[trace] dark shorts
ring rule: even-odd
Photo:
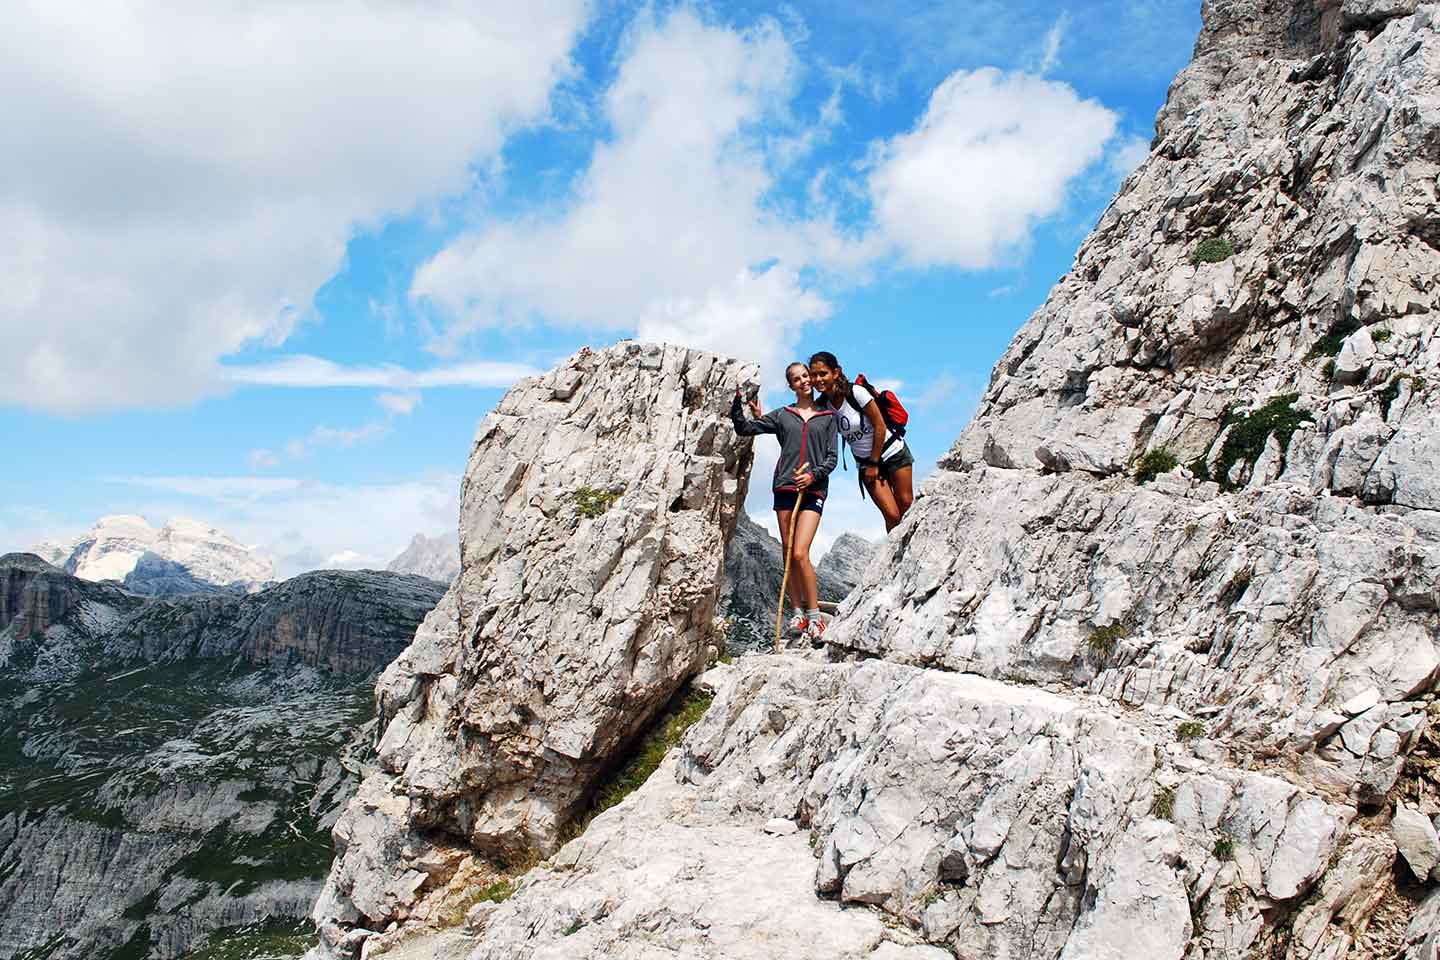
[[[915,461],[907,442],[903,447],[901,453],[886,460],[882,460],[878,467],[879,478],[888,481],[901,469],[913,466]],[[864,470],[860,470],[858,479],[861,489],[865,490]]]
[[[776,512],[794,511],[801,492],[796,490],[774,490],[774,508]],[[811,511],[819,514],[823,514],[824,500],[824,493],[806,492],[799,507],[800,511]]]
[[[879,466],[879,475],[887,480],[902,468],[913,466],[915,461],[907,442],[899,455],[882,461]]]

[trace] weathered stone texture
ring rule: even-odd
[[[604,770],[677,690],[716,656],[712,636],[724,546],[743,502],[750,458],[749,443],[736,437],[727,414],[736,387],[754,382],[755,369],[696,350],[624,343],[600,352],[583,351],[545,376],[519,382],[481,423],[463,483],[460,525],[463,572],[376,688],[383,726],[377,770],[335,829],[341,853],[315,914],[329,943],[343,937],[333,921],[370,927],[406,916],[422,891],[454,873],[456,853],[472,849],[501,860],[549,849]]]

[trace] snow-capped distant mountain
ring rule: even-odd
[[[137,514],[102,517],[87,534],[68,544],[47,541],[36,545],[29,551],[82,579],[93,581],[115,580],[139,592],[176,592],[158,585],[184,583],[184,575],[202,585],[250,588],[275,580],[273,562],[214,527],[189,518],[174,518],[158,530]],[[164,578],[137,575],[137,566],[152,572],[163,561],[172,574]]]
[[[417,533],[412,539],[408,547],[385,568],[392,572],[416,574],[445,583],[451,583],[461,570],[457,535],[453,534],[430,537]]]

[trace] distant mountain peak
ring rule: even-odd
[[[432,537],[417,532],[404,551],[394,558],[386,568],[390,572],[415,574],[445,583],[450,583],[459,575],[461,567],[459,554],[458,537],[455,533],[442,534]]]
[[[101,517],[86,534],[68,543],[44,540],[29,551],[82,579],[93,581],[114,580],[137,592],[158,595],[185,592],[185,583],[201,590],[217,587],[250,589],[275,579],[273,561],[208,523],[187,517],[174,517],[158,529],[140,515],[118,514]]]

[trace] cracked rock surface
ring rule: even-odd
[[[412,948],[455,957],[682,956],[819,955],[1088,960],[1141,956],[1161,960],[1437,959],[1440,927],[1429,824],[1440,812],[1440,328],[1440,4],[1398,0],[1208,0],[1194,60],[1173,82],[1151,155],[1128,179],[1065,275],[998,362],[979,410],[839,611],[825,656],[745,656],[706,675],[718,696],[666,767],[523,879],[509,900],[474,910],[462,933]],[[435,719],[478,689],[498,711],[526,697],[455,676],[437,651],[424,681],[437,691],[413,715]],[[554,806],[508,807],[515,830],[553,821]],[[419,683],[397,673],[380,695],[405,704]],[[502,469],[485,482],[498,502],[514,489]],[[410,785],[372,803],[416,805]],[[403,750],[390,769],[420,783]],[[487,805],[469,821],[496,837]]]
[[[377,766],[334,829],[339,855],[315,911],[325,950],[348,953],[370,932],[411,915],[426,893],[449,882],[476,855],[504,862],[555,849],[559,832],[579,811],[599,777],[678,690],[717,655],[714,623],[724,549],[746,493],[751,445],[735,435],[727,414],[736,387],[753,383],[755,368],[699,351],[626,342],[601,352],[582,351],[548,374],[517,383],[480,425],[461,491],[461,575],[376,686],[381,724]]]

